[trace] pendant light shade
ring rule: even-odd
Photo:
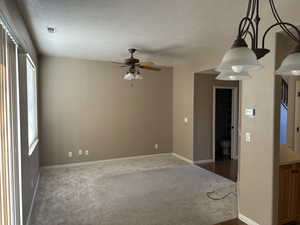
[[[298,45],[294,51],[289,55],[285,58],[280,67],[276,72],[276,74],[281,75],[285,75],[300,76],[300,45]]]
[[[138,74],[136,74],[135,79],[138,80],[143,80],[144,79],[142,75]]]
[[[125,75],[124,75],[123,79],[127,80],[131,81],[129,80],[134,80],[135,79],[135,75],[133,73],[129,72]]]
[[[216,69],[218,72],[233,71],[236,73],[247,72],[256,71],[262,69],[263,67],[258,61],[256,56],[254,52],[247,47],[234,47],[227,51],[222,61],[220,66]]]
[[[129,71],[128,73],[124,75],[123,79],[131,81],[132,80],[142,80],[144,79],[142,75],[141,76],[139,72],[135,73],[133,73]]]
[[[249,73],[247,72],[236,73],[232,71],[230,72],[226,71],[228,72],[222,72],[215,78],[218,80],[234,81],[245,80],[250,79],[251,77]]]

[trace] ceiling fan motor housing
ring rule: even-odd
[[[133,58],[129,58],[125,60],[125,64],[129,66],[133,65],[140,62],[138,59],[131,57]]]

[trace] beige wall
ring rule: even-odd
[[[275,87],[274,83],[275,59],[275,30],[267,36],[266,48],[271,48],[272,52],[260,61],[266,67],[261,71],[252,73],[253,79],[242,82],[241,87],[242,91],[241,95],[241,112],[244,112],[246,107],[255,108],[257,113],[255,119],[249,119],[242,115],[241,120],[241,135],[239,193],[239,213],[255,221],[261,225],[276,225],[276,207],[272,207],[276,201],[276,190],[273,191],[277,185],[276,181],[277,175],[276,164],[278,156],[278,149],[274,149],[274,97]],[[173,118],[174,134],[174,151],[192,159],[193,127],[193,118],[192,114],[193,110],[193,73],[213,68],[218,65],[225,52],[226,48],[233,44],[228,42],[228,46],[226,46],[218,52],[210,51],[206,51],[207,54],[205,58],[196,56],[189,60],[174,61],[174,104],[173,108],[174,112]],[[300,24],[298,0],[290,0],[277,2],[278,7],[282,16],[285,20],[296,24]],[[262,8],[263,19],[260,29],[265,30],[269,25],[274,23],[270,8]],[[247,145],[244,141],[246,132],[252,132],[252,143]],[[186,126],[183,122],[183,118],[186,114],[190,117],[190,123]],[[232,42],[235,37],[235,32],[232,35]]]
[[[181,59],[175,59],[173,62],[173,150],[174,152],[191,160],[193,160],[193,140],[194,118],[193,120],[194,112],[194,75],[196,72],[203,71],[213,68],[218,62],[221,58],[220,53],[214,54],[208,51],[205,58],[194,56],[196,57]],[[188,123],[183,122],[185,117],[187,117],[189,121]],[[198,50],[201,52],[201,49]]]
[[[194,72],[192,66],[187,62],[183,62],[179,61],[174,65],[173,74],[173,137],[173,152],[174,152],[191,160],[193,160],[193,97],[194,87],[193,89]],[[188,123],[183,122],[185,117],[187,117],[189,121]]]
[[[216,75],[199,73],[195,74],[194,103],[194,161],[206,160],[213,159],[213,136],[212,138],[213,127],[212,123],[213,119],[213,86],[224,87],[238,87],[240,82],[232,82],[216,80]]]
[[[125,74],[126,70],[114,64],[107,62],[92,61],[52,57],[45,56],[41,58],[40,92],[41,154],[41,165],[50,165],[83,161],[92,160],[99,160],[122,157],[159,153],[172,152],[172,69],[165,68],[160,72],[153,72],[143,71],[144,80],[131,82],[122,79],[120,75]],[[89,156],[78,156],[78,149],[89,150]],[[68,158],[68,152],[73,152],[73,158]],[[159,151],[155,150],[154,145],[159,143]]]

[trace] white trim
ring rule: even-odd
[[[207,160],[202,160],[194,161],[194,164],[201,164],[208,163],[212,163],[215,161],[213,159],[209,159]]]
[[[299,109],[300,111],[300,97],[298,96],[298,92],[300,92],[300,81],[296,81],[296,86],[295,103],[295,112],[294,125],[295,123],[294,132],[294,142],[295,152],[299,154],[300,154],[300,142],[299,138],[300,136],[299,131],[296,130],[299,128],[300,124]]]
[[[258,223],[251,219],[241,214],[239,214],[238,217],[241,221],[249,225],[260,225]]]
[[[125,157],[109,159],[93,161],[80,162],[76,163],[63,164],[47,166],[46,166],[41,167],[45,169],[52,168],[65,168],[81,166],[86,165],[93,165],[98,163],[114,161],[124,160],[133,159],[137,159],[150,157],[157,156],[171,155],[174,153],[158,153],[158,154],[140,155],[139,156]]]
[[[36,72],[36,66],[34,62],[29,53],[24,54],[26,55],[26,59],[27,58],[34,69]]]
[[[29,151],[28,155],[31,156],[39,142],[39,139],[37,138],[35,138],[31,145],[29,147]]]
[[[233,137],[232,142],[234,142],[234,145],[231,144],[231,157],[232,159],[236,159],[238,158],[237,154],[238,150],[238,123],[239,125],[238,119],[239,121],[238,114],[238,109],[239,105],[238,102],[238,87],[222,86],[213,86],[213,111],[212,130],[212,142],[213,160],[214,163],[215,159],[215,123],[216,117],[215,119],[216,103],[216,89],[228,89],[232,90],[232,120],[234,128],[233,134],[234,133]]]
[[[18,193],[19,207],[20,213],[19,211],[20,219],[20,225],[22,225],[24,224],[23,219],[23,196],[22,173],[22,156],[21,137],[21,121],[20,116],[21,118],[20,101],[20,90],[19,83],[20,79],[19,64],[19,55],[18,48],[17,46],[16,60],[17,64],[16,83],[16,92],[17,114],[17,132],[18,138],[17,136],[18,146],[18,151],[17,149],[18,155],[18,176],[19,174],[18,180],[19,188],[18,186],[19,193]]]
[[[9,26],[4,19],[3,20],[1,14],[0,17],[0,24],[6,32],[7,34],[16,46],[18,46],[18,42],[14,36],[14,35],[11,31],[10,27]]]
[[[26,223],[26,225],[30,225],[31,221],[31,217],[33,209],[34,204],[36,197],[39,185],[40,179],[40,174],[39,174],[37,179],[35,187],[33,196],[31,204],[28,215]]]
[[[178,158],[179,159],[180,159],[191,164],[193,164],[195,163],[191,160],[183,156],[173,152],[172,155]]]

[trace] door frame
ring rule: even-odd
[[[300,91],[300,80],[296,80],[296,85],[295,90],[296,88],[295,99],[295,110],[294,117],[295,115],[294,122],[295,125],[294,130],[294,144],[295,152],[299,154],[300,152],[300,142],[298,138],[299,134],[300,120],[299,116],[300,106],[298,102],[300,101],[300,96],[299,98],[298,94]]]
[[[239,99],[239,92],[238,94],[239,87],[227,86],[219,86],[215,85],[217,86],[213,86],[213,107],[212,134],[212,141],[213,159],[214,163],[215,161],[215,155],[216,157],[215,148],[215,128],[216,124],[215,120],[216,118],[215,114],[216,108],[216,90],[219,89],[228,89],[232,90],[232,126],[235,128],[232,130],[231,141],[231,159],[238,159],[238,133],[238,129],[239,111],[238,113],[239,106],[239,102],[238,97]]]

